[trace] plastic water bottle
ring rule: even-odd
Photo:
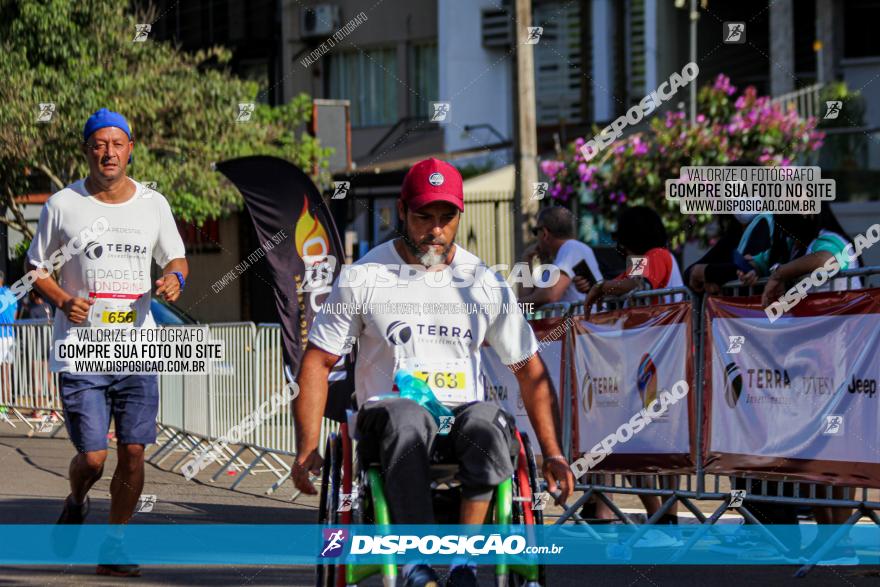
[[[426,382],[414,376],[411,372],[403,370],[398,370],[394,377],[394,381],[400,392],[400,397],[409,399],[416,402],[430,413],[439,427],[443,428],[441,418],[453,417],[453,412],[438,400]]]

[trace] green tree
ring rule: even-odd
[[[234,77],[226,68],[232,53],[219,47],[191,54],[152,39],[135,43],[136,24],[156,22],[156,11],[137,15],[126,12],[125,3],[100,0],[0,0],[0,136],[0,201],[12,212],[13,218],[0,220],[28,236],[32,236],[13,197],[40,188],[54,191],[87,174],[88,168],[80,149],[82,126],[90,114],[102,106],[123,113],[131,123],[135,144],[129,175],[141,181],[155,181],[179,218],[198,224],[206,218],[223,216],[241,205],[239,193],[212,167],[212,163],[240,156],[261,154],[282,157],[309,171],[322,162],[316,181],[322,186],[327,185],[326,158],[329,152],[303,130],[312,110],[309,96],[302,94],[283,106],[272,107],[258,103],[262,92],[257,83]],[[257,103],[249,122],[237,122],[240,103]],[[56,104],[49,122],[37,122],[41,102]]]

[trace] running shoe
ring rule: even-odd
[[[446,582],[446,587],[478,587],[477,574],[477,570],[475,566],[469,565],[459,565],[452,568]]]
[[[56,524],[83,524],[85,519],[88,514],[90,508],[88,495],[82,504],[77,505],[72,501],[72,497],[70,494],[65,500],[64,508]]]
[[[439,587],[439,578],[433,568],[425,564],[417,564],[405,569],[404,580],[404,587]]]
[[[119,538],[107,538],[100,547],[98,560],[104,560],[108,562],[98,564],[96,568],[96,573],[100,575],[107,575],[117,577],[136,577],[140,576],[140,569],[138,565],[131,562],[131,558],[126,554],[123,545],[123,541]]]
[[[851,539],[845,536],[838,541],[829,551],[823,554],[821,560],[816,561],[816,554],[828,541],[831,537],[832,533],[830,529],[826,530],[822,525],[817,526],[818,533],[811,543],[802,549],[801,555],[813,564],[825,566],[852,565],[858,565],[860,561],[852,545]]]
[[[96,573],[99,575],[107,575],[117,577],[139,577],[141,574],[139,566],[134,564],[99,564],[96,568]]]
[[[825,566],[845,566],[860,565],[860,560],[855,550],[851,544],[842,542],[833,547],[828,552],[824,554],[821,560],[815,562],[816,565]],[[814,558],[811,555],[810,559]]]

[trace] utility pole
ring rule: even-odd
[[[812,47],[816,53],[817,73],[817,83],[827,84],[833,81],[834,77],[835,33],[835,26],[837,18],[835,3],[831,0],[816,0],[816,39]]]
[[[515,169],[514,224],[514,254],[517,259],[522,253],[525,244],[531,237],[530,229],[538,209],[538,201],[532,199],[534,184],[537,180],[537,149],[533,45],[526,42],[529,37],[529,29],[532,25],[532,13],[531,0],[515,0],[515,15],[513,40],[515,44],[514,95],[514,161]]]
[[[770,61],[773,65],[770,69],[770,94],[775,97],[795,91],[794,79],[790,72],[794,72],[795,66],[794,39],[794,4],[793,0],[776,0],[769,5]]]

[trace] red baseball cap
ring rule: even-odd
[[[416,210],[431,203],[441,201],[451,203],[463,212],[464,208],[463,189],[463,180],[458,170],[446,161],[430,158],[417,163],[409,170],[404,179],[400,198],[409,208]]]

